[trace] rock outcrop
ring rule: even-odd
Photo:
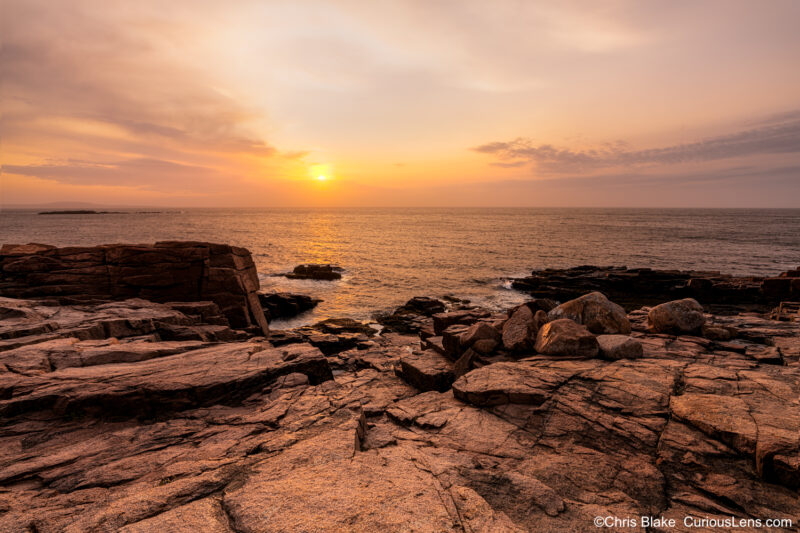
[[[268,321],[290,318],[294,317],[317,306],[322,300],[305,295],[288,293],[267,293],[259,292],[258,295],[261,306]]]
[[[661,270],[647,268],[605,267],[587,265],[564,269],[546,269],[533,271],[531,276],[512,280],[512,287],[538,298],[550,298],[561,301],[570,300],[594,291],[600,292],[629,311],[671,300],[694,298],[707,304],[715,312],[735,313],[746,310],[765,312],[782,300],[800,300],[800,278],[796,274],[798,270],[789,271],[772,278],[730,276],[718,272]]]
[[[211,301],[216,303],[233,328],[252,328],[268,334],[268,324],[258,299],[259,279],[249,251],[235,246],[198,242],[169,242],[146,245],[115,244],[90,247],[70,247],[58,248],[40,244],[17,245],[5,244],[0,249],[0,295],[15,298],[50,298],[66,304],[139,298],[156,302],[172,302]]]
[[[286,278],[295,279],[328,280],[334,280],[341,279],[343,270],[342,268],[334,265],[326,264],[303,264],[295,267],[292,272],[284,274]]]
[[[65,305],[56,302],[3,298],[0,307],[0,531],[77,532],[217,531],[224,533],[275,531],[593,531],[596,516],[663,517],[682,525],[684,517],[798,519],[800,503],[800,323],[772,321],[755,314],[704,317],[708,326],[729,332],[728,340],[652,332],[647,323],[648,308],[629,312],[630,335],[596,335],[565,317],[540,325],[534,349],[507,350],[503,333],[506,325],[530,324],[537,314],[515,309],[508,317],[479,310],[434,313],[417,337],[383,331],[380,335],[355,320],[331,320],[264,338],[234,332],[214,302],[155,303],[134,299]],[[192,340],[163,340],[175,328],[200,328]],[[229,341],[199,334],[224,327],[236,337]],[[330,351],[313,345],[317,336],[339,344]],[[772,530],[792,532],[794,522]]]
[[[388,331],[403,333],[417,333],[427,327],[432,328],[432,320],[430,319],[434,314],[443,313],[447,310],[446,304],[440,300],[428,297],[419,296],[412,298],[403,305],[398,307],[392,313],[378,313],[375,317],[376,321],[382,325]]]

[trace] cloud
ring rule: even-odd
[[[533,164],[539,169],[547,172],[564,173],[618,167],[632,167],[666,165],[721,160],[732,158],[770,154],[800,154],[800,112],[793,111],[784,114],[771,117],[757,126],[730,134],[712,137],[696,142],[642,150],[633,150],[628,143],[620,141],[605,144],[593,149],[579,150],[547,144],[538,144],[528,138],[519,138],[506,142],[491,142],[475,147],[474,151],[496,157],[495,165],[511,167]]]
[[[189,191],[201,186],[206,193],[222,187],[223,174],[212,168],[147,158],[136,158],[117,162],[103,163],[79,160],[69,160],[58,163],[23,165],[3,165],[0,170],[3,173],[47,179],[69,184],[94,185],[127,186],[142,189],[160,191]],[[151,180],[152,176],[170,176],[168,181]]]
[[[108,10],[104,2],[81,0],[55,6],[43,0],[4,1],[1,25],[0,74],[3,93],[0,126],[5,147],[5,172],[69,183],[96,183],[125,184],[151,190],[182,191],[191,184],[216,189],[248,178],[242,161],[284,157],[282,153],[258,134],[264,113],[223,90],[224,81],[190,54],[198,36],[206,32],[186,5],[161,9],[151,3],[119,4]],[[301,152],[288,152],[287,158],[299,159]],[[55,164],[47,159],[60,158]]]

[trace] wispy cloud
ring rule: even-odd
[[[695,142],[642,150],[633,150],[628,143],[621,141],[605,144],[596,148],[580,150],[548,144],[538,144],[528,138],[520,138],[510,141],[491,142],[472,148],[477,152],[493,156],[497,159],[494,165],[510,167],[534,164],[539,169],[547,172],[564,173],[618,167],[630,167],[664,165],[694,162],[703,162],[767,154],[787,154],[800,153],[800,113],[793,111],[769,119],[754,127],[730,134],[712,137]]]

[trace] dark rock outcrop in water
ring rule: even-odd
[[[341,279],[343,268],[328,264],[303,264],[295,267],[292,272],[284,274],[286,278],[295,279],[328,280],[334,280]]]
[[[446,304],[440,300],[428,297],[420,296],[412,298],[405,304],[396,308],[392,313],[378,313],[375,317],[378,323],[384,326],[387,330],[402,333],[417,333],[430,321],[427,319],[435,314],[444,312],[447,308]]]
[[[641,307],[684,298],[694,298],[719,311],[757,310],[762,312],[774,307],[779,301],[800,299],[800,269],[789,271],[772,278],[730,276],[717,272],[662,270],[643,268],[581,266],[567,269],[548,269],[533,271],[531,276],[512,280],[512,288],[539,298],[549,298],[564,301],[579,297],[589,292],[598,291],[629,310]]]
[[[594,517],[636,518],[653,516],[676,520],[676,526],[652,531],[693,531],[682,526],[686,516],[714,519],[785,518],[795,524],[770,531],[794,531],[800,506],[800,322],[771,321],[753,313],[723,316],[705,314],[701,329],[656,333],[647,308],[630,311],[623,322],[613,307],[593,296],[587,300],[601,303],[598,324],[595,306],[566,306],[583,325],[557,312],[547,321],[554,302],[533,301],[502,314],[474,308],[440,312],[435,302],[419,306],[419,337],[376,331],[350,319],[335,319],[265,338],[232,331],[214,302],[156,303],[138,300],[60,306],[56,300],[0,300],[0,531],[68,532],[103,531],[141,532],[394,531],[513,532],[528,531],[594,531]],[[533,340],[557,332],[567,340],[558,350],[536,353]],[[164,340],[176,327],[197,332],[192,340]],[[630,334],[596,334],[608,324],[628,324]]]
[[[294,317],[317,306],[322,300],[305,295],[300,294],[282,293],[259,293],[258,296],[267,320],[285,319]]]
[[[0,249],[0,296],[21,298],[53,298],[63,303],[71,303],[138,298],[159,302],[180,301],[214,301],[235,328],[255,327],[267,334],[268,326],[256,292],[260,288],[257,273],[249,251],[235,246],[198,242],[159,242],[151,245],[114,244],[91,247],[70,247],[58,248],[41,244],[3,245]]]

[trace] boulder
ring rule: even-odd
[[[648,324],[653,331],[660,333],[680,334],[695,333],[699,331],[705,323],[705,319],[702,306],[695,300],[691,298],[684,298],[686,299],[671,301],[653,307],[648,313]]]
[[[585,326],[591,332],[597,334],[627,334],[631,332],[631,325],[623,308],[609,300],[601,292],[592,292],[577,298],[566,302],[552,309],[548,314],[549,320],[567,318]]]
[[[611,360],[628,359],[635,359],[643,357],[643,348],[641,342],[633,338],[626,335],[598,335],[596,338],[599,348],[599,353],[602,358]]]
[[[487,323],[483,322],[476,322],[460,335],[459,342],[461,349],[464,350],[471,347],[478,342],[488,340],[498,343],[501,341],[501,335],[499,331]]]
[[[334,280],[341,279],[343,268],[328,264],[303,264],[295,267],[292,272],[284,274],[286,278],[295,279],[330,280]]]
[[[548,355],[587,357],[595,357],[598,353],[599,347],[596,338],[583,326],[569,319],[557,319],[546,324],[538,331],[534,347],[537,352]]]
[[[502,331],[502,342],[504,347],[509,350],[515,352],[524,352],[532,350],[538,328],[533,313],[527,305],[518,306],[503,326]]]
[[[451,385],[454,380],[453,363],[439,353],[429,350],[411,354],[400,358],[399,365],[396,369],[396,374],[420,391],[436,391],[443,392],[449,390]]]

